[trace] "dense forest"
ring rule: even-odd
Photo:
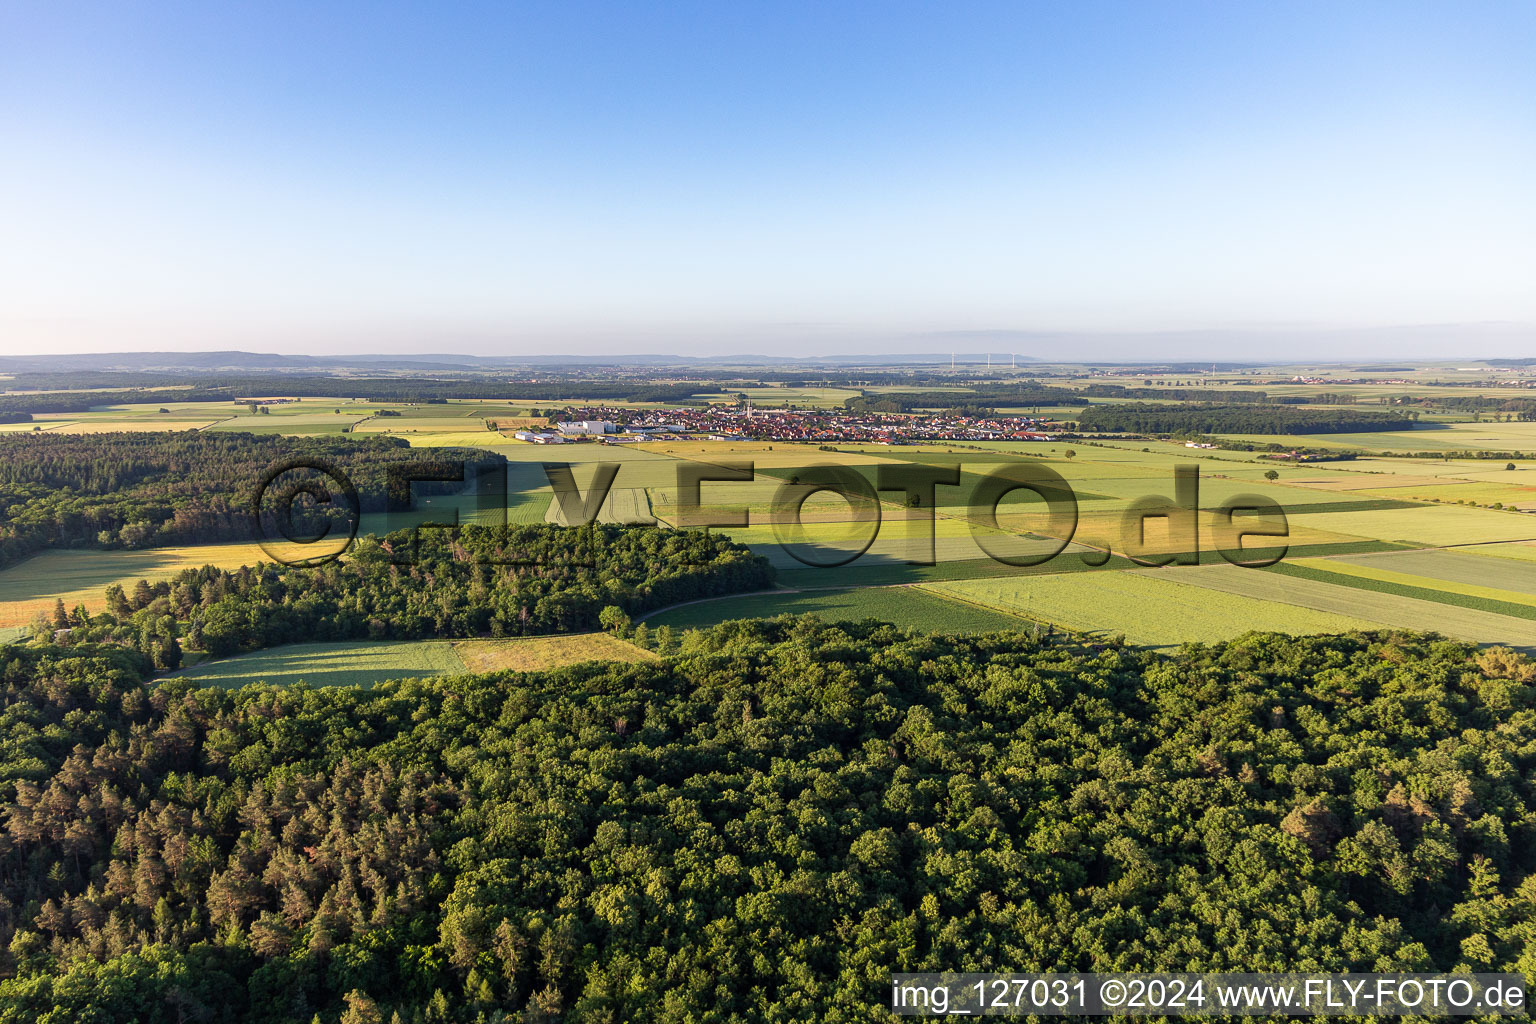
[[[294,458],[321,460],[339,467],[355,484],[363,512],[383,511],[390,504],[389,473],[391,466],[467,463],[466,475],[486,464],[505,464],[505,457],[476,449],[439,448],[425,454],[401,437],[294,437],[228,432],[185,431],[71,435],[23,433],[0,437],[0,567],[48,547],[142,547],[252,539],[251,496],[271,464]],[[418,494],[456,490],[464,484],[416,484]],[[338,501],[334,514],[344,514]]]
[[[1286,405],[1173,405],[1101,404],[1085,407],[1078,417],[1079,428],[1084,431],[1189,434],[1295,434],[1408,430],[1413,428],[1413,418],[1400,413],[1368,412],[1350,408],[1297,408]]]
[[[1531,709],[1536,666],[1510,653],[1404,633],[1303,638],[1259,634],[1165,656],[1120,648],[1074,649],[1020,633],[961,638],[787,617],[686,634],[659,662],[384,684],[373,689],[193,689],[174,680],[147,686],[135,655],[113,647],[9,648],[1,659],[0,1021],[54,1024],[84,1020],[335,1022],[864,1020],[880,1018],[892,970],[1536,970],[1536,726]]]
[[[107,610],[94,615],[58,604],[53,618],[36,624],[37,639],[56,637],[71,646],[111,644],[133,649],[163,670],[178,667],[185,645],[219,655],[303,641],[528,635],[596,630],[609,607],[627,616],[685,601],[768,587],[775,576],[769,562],[721,534],[595,524],[571,528],[546,525],[400,531],[382,538],[361,537],[342,560],[314,568],[263,563],[231,571],[209,567],[185,570],[174,579],[153,584],[143,580],[130,592],[116,585],[107,589]]]

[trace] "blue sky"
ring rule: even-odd
[[[1529,3],[1138,3],[254,4],[36,3],[0,0],[0,351],[242,347],[271,351],[887,352],[947,350],[958,337],[1039,356],[1042,335],[1077,337],[1094,356],[1252,356],[1271,337],[1306,355],[1530,354],[1536,314],[1536,5]]]

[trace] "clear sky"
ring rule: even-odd
[[[1038,331],[1082,336],[1085,356],[1256,356],[1249,332],[1272,333],[1304,355],[1481,354],[1536,354],[1536,3],[1520,2],[1008,2],[392,3],[0,2],[0,352],[239,347],[284,352],[859,352],[1039,349]],[[1166,332],[1168,351],[1148,353],[1141,332]]]

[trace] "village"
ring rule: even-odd
[[[643,410],[598,406],[565,408],[559,418],[552,417],[551,429],[520,429],[512,437],[534,444],[559,444],[583,439],[615,444],[635,443],[660,437],[701,440],[744,440],[819,443],[848,442],[898,445],[937,441],[1050,441],[1055,436],[1044,429],[1055,424],[1025,416],[977,416],[957,414],[857,414],[820,410],[754,409],[749,405]]]

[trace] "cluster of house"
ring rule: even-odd
[[[584,420],[555,423],[555,432],[545,431],[521,430],[512,434],[515,439],[538,444],[555,444],[564,443],[574,437],[591,436],[604,436],[616,433],[619,429],[613,421],[603,420]]]
[[[524,430],[514,433],[514,438],[536,444],[553,444],[583,437],[597,437],[608,443],[632,443],[663,436],[696,439],[902,444],[932,441],[1016,440],[1021,441],[1048,441],[1053,437],[1039,429],[1041,422],[1030,417],[942,415],[858,414],[819,410],[758,409],[714,406],[700,409],[625,410],[602,407],[569,410],[587,418],[554,423],[554,430]]]

